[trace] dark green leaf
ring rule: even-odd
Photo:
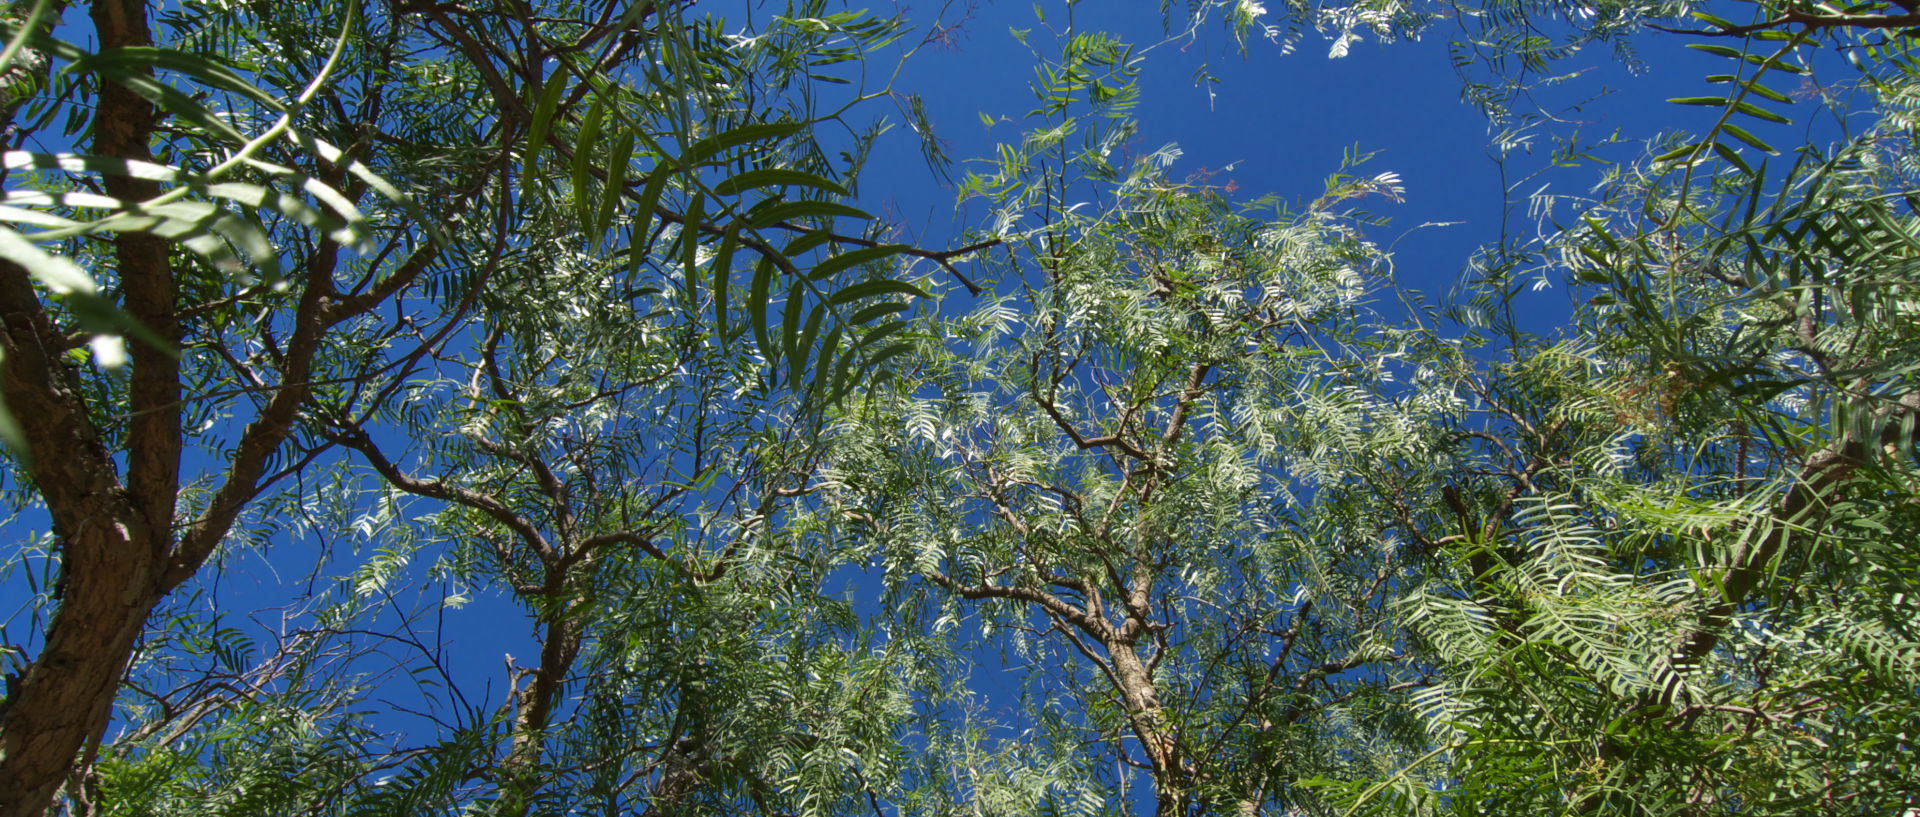
[[[911,308],[910,304],[898,302],[884,302],[863,308],[848,318],[848,323],[854,325],[862,325],[868,323],[877,318],[901,312]]]
[[[737,247],[741,226],[737,221],[728,225],[712,263],[713,286],[712,290],[715,335],[723,344],[727,338],[728,292],[731,276],[732,257]]]
[[[788,348],[789,388],[796,388],[807,380],[804,376],[815,339],[827,313],[827,306],[822,303],[814,305],[807,315],[803,326],[796,335],[791,336]],[[789,325],[792,325],[791,317],[799,312],[793,304],[788,304]]]
[[[663,160],[654,166],[634,208],[634,215],[629,236],[630,268],[636,272],[650,250],[652,224],[658,204],[667,183],[672,174],[672,167]]]
[[[847,217],[871,221],[871,215],[859,209],[839,203],[810,200],[777,203],[751,213],[753,226],[763,227],[804,218],[824,218]]]
[[[1745,59],[1748,55],[1741,50],[1722,45],[1702,43],[1690,43],[1685,47],[1706,53],[1729,58],[1740,59]]]
[[[705,227],[704,190],[695,190],[682,224],[679,238],[684,277],[685,295],[689,311],[698,306],[699,273],[697,266],[702,227]]]
[[[739,173],[724,180],[714,186],[716,192],[725,195],[737,194],[755,188],[797,185],[815,188],[839,196],[851,195],[846,189],[834,181],[811,173],[783,168],[762,168]]]
[[[1791,120],[1786,117],[1744,101],[1735,103],[1735,111],[1767,121],[1785,124],[1791,124]]]
[[[830,299],[831,304],[840,305],[871,296],[896,294],[914,297],[929,297],[927,293],[915,286],[904,282],[886,279],[877,279],[857,283],[835,292]]]
[[[524,168],[522,179],[522,189],[530,189],[537,172],[538,158],[544,149],[547,135],[553,123],[558,103],[568,84],[569,72],[562,68],[554,71],[549,77],[532,110],[524,155],[522,159]]]
[[[623,129],[615,139],[606,166],[606,178],[594,221],[587,225],[590,246],[598,247],[611,225],[618,207],[626,198],[626,181],[629,173],[636,136],[632,131]]]
[[[593,223],[596,214],[595,201],[590,194],[591,171],[594,165],[593,155],[598,142],[604,115],[604,101],[598,95],[588,112],[574,143],[570,166],[570,178],[577,222],[584,227]]]
[[[1722,158],[1739,169],[1750,177],[1754,172],[1753,168],[1738,154],[1736,150],[1716,141],[1712,146],[1714,151]]]
[[[808,392],[815,395],[829,395],[833,376],[837,371],[839,359],[839,348],[843,330],[839,327],[834,327],[822,341],[817,354],[813,355],[815,366]]]
[[[771,284],[775,271],[775,265],[771,259],[763,258],[756,263],[750,288],[747,306],[756,342],[763,356],[771,363],[779,359],[779,348],[772,343],[769,328],[770,296]]]
[[[1722,125],[1724,131],[1750,146],[1767,153],[1772,154],[1778,153],[1772,146],[1739,126],[1729,122]]]
[[[837,272],[898,254],[908,249],[906,245],[888,244],[840,253],[820,262],[807,274],[811,280],[821,280],[831,276]]]
[[[804,127],[803,123],[791,122],[747,124],[695,142],[681,156],[681,165],[688,167],[698,167],[720,152],[759,141],[775,140],[797,133]]]

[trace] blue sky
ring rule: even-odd
[[[1363,205],[1388,223],[1369,232],[1375,242],[1394,249],[1398,284],[1440,296],[1456,283],[1475,249],[1507,232],[1531,235],[1525,199],[1533,193],[1587,194],[1602,167],[1548,168],[1556,138],[1595,142],[1617,131],[1626,141],[1596,153],[1602,160],[1631,161],[1643,152],[1645,140],[1668,128],[1709,126],[1717,111],[1673,105],[1666,98],[1709,92],[1701,77],[1721,67],[1685,47],[1685,38],[1658,34],[1635,41],[1645,68],[1631,72],[1604,46],[1591,48],[1553,68],[1577,76],[1534,98],[1540,109],[1558,119],[1530,130],[1533,151],[1512,153],[1503,174],[1496,160],[1490,121],[1461,98],[1465,81],[1451,64],[1447,42],[1461,33],[1443,24],[1418,41],[1354,43],[1344,58],[1330,58],[1330,41],[1309,30],[1289,54],[1278,43],[1252,37],[1243,53],[1222,25],[1210,25],[1191,37],[1168,39],[1156,2],[1081,4],[1076,27],[1117,32],[1143,51],[1137,151],[1145,152],[1173,142],[1184,152],[1171,175],[1231,187],[1246,201],[1269,193],[1297,203],[1312,200],[1350,152],[1373,154],[1359,171],[1398,173],[1408,191],[1404,203],[1374,200]],[[1032,3],[1002,1],[978,4],[943,44],[925,47],[903,68],[893,88],[921,96],[946,151],[964,167],[999,143],[1019,140],[1022,113],[1033,106],[1034,55],[1009,29],[1037,30],[1028,43],[1044,50]],[[953,196],[926,173],[910,134],[894,133],[881,143],[863,180],[862,205],[884,212],[924,244],[934,244],[978,222],[978,210],[955,212]],[[1535,312],[1534,330],[1546,332],[1567,315],[1567,295],[1546,293],[1556,307]],[[1046,4],[1050,23],[1064,26],[1059,3]],[[945,10],[949,20],[963,17],[955,3]],[[999,120],[992,128],[982,124],[982,113]],[[903,9],[911,20],[923,11],[917,6]],[[1195,81],[1204,68],[1213,81]]]

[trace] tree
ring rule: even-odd
[[[1363,476],[1383,462],[1428,456],[1445,437],[1428,429],[1379,423],[1401,407],[1372,403],[1345,381],[1393,342],[1356,331],[1367,323],[1362,304],[1384,270],[1384,253],[1363,238],[1353,199],[1402,194],[1393,174],[1335,177],[1322,197],[1297,210],[1266,201],[1259,213],[1238,211],[1219,190],[1171,181],[1163,169],[1174,151],[1128,156],[1135,52],[1110,36],[1067,31],[1062,59],[1040,67],[1033,129],[965,189],[992,202],[997,224],[1034,223],[995,252],[990,284],[1004,294],[926,328],[910,374],[842,419],[825,487],[830,508],[886,566],[890,583],[934,591],[943,621],[966,616],[1028,666],[1022,727],[1038,743],[1057,787],[971,794],[1005,813],[1129,811],[1134,789],[1161,814],[1257,812],[1267,803],[1318,803],[1297,782],[1407,750],[1410,725],[1392,702],[1425,682],[1403,646],[1388,600],[1413,573],[1383,537],[1390,507]],[[1083,212],[1068,207],[1069,197],[1095,202]]]
[[[1447,507],[1415,523],[1456,559],[1452,577],[1441,574],[1400,602],[1412,631],[1443,665],[1419,704],[1433,723],[1435,749],[1416,763],[1347,788],[1349,811],[1398,814],[1471,808],[1482,813],[1880,813],[1910,806],[1917,791],[1904,737],[1914,726],[1913,548],[1915,395],[1907,363],[1911,352],[1912,124],[1896,101],[1907,91],[1905,39],[1879,34],[1908,15],[1782,6],[1756,9],[1752,25],[1696,13],[1695,48],[1726,59],[1730,73],[1707,78],[1730,91],[1673,101],[1725,111],[1705,135],[1670,137],[1523,253],[1505,254],[1467,307],[1486,326],[1464,340],[1500,348],[1505,361],[1476,365],[1455,355],[1440,381],[1473,398],[1441,421],[1457,427],[1461,446],[1447,480]],[[1565,276],[1587,302],[1563,337],[1529,338],[1500,316],[1538,274]],[[1858,101],[1875,113],[1876,124],[1775,160],[1762,123],[1817,117]],[[1859,89],[1798,100],[1780,90],[1783,80],[1839,89],[1818,74],[1852,70]],[[1819,45],[1851,54],[1851,68],[1825,63]]]
[[[1753,53],[1706,40],[1700,50],[1728,59],[1727,95],[1674,100],[1726,112],[1702,139],[1670,138],[1533,245],[1503,245],[1450,320],[1374,315],[1311,325],[1312,348],[1276,353],[1249,311],[1275,292],[1221,271],[1260,257],[1228,238],[1242,222],[1218,205],[1188,219],[1190,192],[1126,196],[1084,220],[1063,214],[1071,167],[1099,180],[1114,143],[1063,112],[1086,90],[1088,112],[1128,104],[1090,65],[1095,37],[1074,38],[1040,85],[1051,119],[978,188],[998,194],[999,223],[1044,222],[1008,253],[1025,308],[997,303],[939,330],[926,377],[859,429],[846,475],[900,474],[845,502],[899,571],[963,599],[1001,606],[980,623],[1032,664],[1070,668],[1038,681],[1021,720],[1054,743],[1057,780],[1089,780],[1121,809],[1128,763],[1149,775],[1159,813],[1258,811],[1265,805],[1327,813],[1882,813],[1912,804],[1913,662],[1920,653],[1911,606],[1915,399],[1910,378],[1911,122],[1903,115],[1905,42],[1875,33],[1908,24],[1906,15],[1781,7],[1744,26],[1702,14],[1700,36],[1752,39]],[[1759,155],[1775,152],[1747,121],[1784,121],[1776,76],[1814,71],[1808,51],[1819,37],[1849,49],[1884,124],[1766,172]],[[1512,323],[1513,304],[1542,276],[1564,276],[1592,297],[1563,336],[1533,338]],[[1086,810],[1084,785],[1028,787],[1024,809]],[[1346,631],[1305,614],[1324,610],[1320,594],[1344,598]],[[1284,739],[1304,706],[1344,715]],[[1221,327],[1238,365],[1207,355],[1202,338]],[[1262,698],[1291,678],[1295,694],[1277,717]],[[1534,71],[1552,51],[1534,41],[1513,45]],[[1330,706],[1301,694],[1326,679],[1341,685]],[[1110,774],[1081,748],[1092,743],[1119,760]],[[1567,34],[1573,43],[1620,32],[1598,25]],[[1303,632],[1321,657],[1294,667]],[[1302,608],[1292,618],[1272,597],[1291,593]],[[1513,94],[1480,99],[1504,117]],[[1255,436],[1270,416],[1291,434]],[[1271,267],[1297,272],[1312,265],[1289,257]]]
[[[317,476],[344,445],[395,487],[439,504],[427,518],[499,557],[488,567],[467,550],[450,569],[512,586],[543,626],[542,657],[515,703],[500,773],[483,773],[508,811],[524,811],[559,692],[588,641],[580,611],[595,606],[598,583],[640,583],[601,564],[654,557],[711,582],[733,557],[696,552],[728,524],[770,513],[792,455],[754,459],[755,433],[799,428],[898,349],[885,321],[917,287],[867,270],[902,254],[944,264],[956,254],[879,243],[858,225],[871,217],[841,203],[859,161],[834,165],[815,138],[814,77],[896,36],[889,23],[799,3],[742,43],[676,5],[481,10],[425,3],[311,12],[270,4],[194,5],[155,16],[142,2],[101,2],[91,8],[98,54],[53,39],[62,6],[43,1],[17,15],[9,89],[16,144],[56,142],[63,118],[86,154],[11,153],[10,219],[47,230],[6,236],[5,404],[20,425],[17,478],[49,517],[53,543],[23,567],[59,576],[38,600],[52,611],[42,631],[9,653],[26,656],[0,721],[0,802],[9,814],[38,814],[64,783],[68,809],[88,811],[93,768],[122,678],[153,612],[212,561],[268,528],[261,501],[289,479]],[[626,445],[661,427],[629,413],[684,384],[689,365],[765,395],[743,399],[710,380],[679,417],[700,426],[645,466]],[[443,452],[449,475],[421,477],[386,457],[381,439],[444,419],[470,431],[468,449]],[[209,710],[164,691],[133,735],[174,742]],[[349,624],[332,621],[253,670],[267,688],[290,676],[274,666],[313,662]],[[440,376],[478,377],[464,400],[416,413]],[[578,434],[537,425],[575,410],[614,419]],[[484,717],[447,736],[448,745],[487,751]],[[787,364],[777,374],[740,358],[749,325],[761,356]],[[730,492],[708,493],[717,468],[745,463]],[[336,723],[320,748],[334,752],[357,727]],[[667,557],[653,538],[681,539],[690,552]],[[553,355],[576,352],[581,369],[555,367]],[[119,333],[132,339],[124,365],[115,359]],[[634,346],[564,346],[590,337]],[[92,362],[68,354],[94,337]]]
[[[1126,808],[1129,787],[1149,789],[1160,814],[1198,813],[1297,801],[1293,773],[1336,770],[1403,743],[1405,727],[1382,702],[1421,684],[1385,603],[1404,572],[1372,527],[1382,503],[1350,485],[1373,460],[1420,455],[1435,444],[1416,430],[1354,427],[1371,410],[1340,385],[1341,350],[1375,349],[1375,340],[1350,334],[1351,309],[1381,258],[1337,209],[1345,197],[1394,190],[1381,179],[1359,179],[1302,211],[1268,221],[1235,214],[1215,193],[1169,183],[1142,161],[1102,221],[1059,220],[1021,246],[1037,268],[1011,266],[1006,275],[1033,279],[1025,299],[996,301],[943,326],[920,371],[937,393],[913,381],[846,434],[830,485],[891,570],[982,608],[979,624],[1038,670],[1027,679],[1036,731],[1087,781],[1078,791],[1111,808]],[[1301,474],[1317,471],[1323,506],[1312,517],[1295,514],[1311,493]],[[1070,788],[1051,807],[1071,811]]]
[[[1399,288],[1361,200],[1402,197],[1397,176],[1345,167],[1310,201],[1247,201],[1169,171],[1178,149],[1137,150],[1139,50],[1071,3],[1026,40],[1041,62],[1025,130],[959,186],[987,225],[951,250],[898,245],[853,196],[883,125],[852,127],[855,113],[894,100],[937,166],[943,150],[918,99],[893,86],[834,88],[915,47],[902,24],[799,0],[728,22],[681,4],[400,4],[308,11],[271,3],[95,3],[84,25],[48,1],[11,7],[0,77],[12,141],[0,239],[0,395],[15,427],[8,485],[29,536],[6,569],[31,595],[0,723],[0,809],[7,813],[356,813],[941,814],[1885,813],[1912,804],[1916,632],[1913,131],[1906,9],[1759,3],[1749,24],[1652,2],[1498,5],[1189,3],[1167,19],[1182,38],[1219,16],[1242,44],[1322,32],[1333,50],[1458,25],[1458,65],[1505,153],[1556,122],[1530,107],[1562,58],[1601,42],[1628,58],[1648,27],[1679,30],[1729,67],[1675,109],[1719,112],[1703,136],[1663,136],[1582,199],[1541,200],[1542,233],[1494,236],[1458,298],[1431,306]],[[438,621],[461,604],[488,610],[529,650],[477,671]],[[251,558],[292,576],[277,627],[243,626],[221,596]],[[1874,126],[1817,138],[1780,159],[1765,121],[1868,112]],[[1531,336],[1512,317],[1541,282],[1578,294],[1564,331]],[[1013,660],[1013,687],[981,679],[970,666],[994,649]],[[60,41],[90,23],[97,52]]]

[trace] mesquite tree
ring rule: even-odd
[[[19,669],[0,717],[0,811],[37,815],[64,784],[68,809],[91,811],[101,789],[128,798],[128,778],[100,781],[95,769],[118,694],[150,619],[184,627],[175,607],[208,563],[256,543],[269,555],[304,552],[271,532],[299,529],[260,500],[291,481],[305,489],[349,450],[392,488],[422,500],[408,510],[494,558],[484,571],[467,549],[446,556],[449,575],[508,588],[538,622],[540,661],[511,669],[514,697],[499,731],[476,716],[450,726],[446,746],[507,746],[497,760],[433,761],[490,798],[517,812],[537,794],[545,737],[576,663],[598,643],[584,633],[604,584],[643,582],[604,565],[650,558],[714,584],[732,557],[699,555],[715,536],[749,537],[805,453],[756,460],[754,445],[777,449],[899,348],[890,318],[921,290],[889,275],[903,258],[944,266],[955,255],[876,241],[868,215],[840,202],[859,167],[813,142],[818,107],[886,95],[864,88],[836,101],[811,87],[899,34],[889,22],[797,3],[742,40],[677,3],[536,6],[195,4],[165,10],[117,0],[92,4],[85,21],[51,0],[13,9],[6,58],[10,145],[39,149],[8,153],[7,219],[27,231],[4,231],[4,405],[17,428],[14,484],[51,530],[11,562],[32,586],[33,630],[7,646]],[[299,676],[335,693],[359,684],[310,672],[356,623],[323,617],[301,626],[257,668],[225,670],[257,681],[243,696],[259,705]],[[131,683],[147,705],[123,711],[137,741],[114,748],[109,760],[171,746],[222,708],[180,693],[206,684],[150,689]],[[454,437],[425,472],[389,452],[441,432]],[[669,790],[689,779],[661,759],[633,776]],[[63,40],[69,25],[91,24],[92,54]],[[367,771],[409,760],[355,753]],[[871,134],[855,133],[847,156],[860,156]],[[696,735],[698,763],[721,761]],[[692,542],[668,557],[654,539]],[[328,602],[331,617],[367,607]],[[297,496],[279,510],[325,503]],[[164,666],[148,679],[180,680]]]
[[[1258,809],[1267,804],[1314,802],[1296,786],[1306,775],[1355,766],[1403,747],[1406,693],[1421,684],[1419,668],[1404,651],[1389,601],[1419,566],[1399,560],[1385,503],[1356,490],[1384,460],[1427,457],[1444,434],[1414,422],[1422,406],[1370,401],[1344,382],[1368,355],[1393,352],[1392,339],[1358,333],[1385,260],[1348,211],[1358,199],[1402,194],[1393,173],[1336,177],[1324,196],[1298,208],[1239,213],[1221,191],[1168,179],[1165,152],[1119,160],[1133,70],[1130,47],[1111,38],[1080,34],[1040,73],[1041,121],[1022,152],[970,181],[1012,223],[1025,216],[1035,225],[992,255],[990,279],[1003,294],[928,327],[913,370],[835,427],[833,467],[819,478],[841,515],[901,587],[931,589],[947,617],[971,620],[1028,664],[1026,723],[1054,759],[1063,787],[986,797],[1004,811],[1130,809],[1146,801],[1162,815]],[[1098,208],[1068,209],[1065,197],[1092,196]]]
[[[1399,287],[1370,207],[1408,195],[1394,174],[1348,167],[1312,196],[1244,201],[1138,143],[1142,55],[1075,3],[1014,34],[1041,58],[1026,127],[959,182],[977,233],[948,251],[895,243],[853,194],[885,124],[857,126],[875,107],[904,115],[937,165],[944,149],[920,100],[870,80],[917,46],[902,22],[802,0],[717,12],[687,3],[384,2],[315,10],[272,2],[9,4],[0,88],[8,139],[0,234],[0,411],[13,539],[0,579],[25,602],[0,626],[9,685],[0,710],[0,813],[995,814],[1890,813],[1912,802],[1916,607],[1913,90],[1909,6],[1756,2],[1740,21],[1664,3],[1191,2],[1162,9],[1183,47],[1214,16],[1245,46],[1321,31],[1337,58],[1363,40],[1462,31],[1455,61],[1510,170],[1563,123],[1535,105],[1579,80],[1552,67],[1601,42],[1632,61],[1652,21],[1726,66],[1674,109],[1712,114],[1701,136],[1649,136],[1650,150],[1569,194],[1527,201],[1539,234],[1492,236],[1454,299],[1432,305]],[[1570,291],[1566,325],[1543,337],[1514,317]],[[1778,122],[1841,122],[1780,157]],[[1574,144],[1552,154],[1563,165],[1606,153]],[[922,46],[956,36],[931,20]]]

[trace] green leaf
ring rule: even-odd
[[[632,154],[635,146],[635,133],[631,130],[624,129],[616,138],[606,166],[606,176],[603,192],[595,218],[588,226],[589,244],[598,248],[611,225],[619,204],[626,199],[626,181],[631,169]]]
[[[771,282],[776,268],[773,260],[763,257],[756,264],[750,288],[747,306],[756,342],[763,356],[770,362],[779,360],[779,349],[772,344],[769,328],[770,298]]]
[[[1777,58],[1765,60],[1762,64],[1766,70],[1779,71],[1796,75],[1804,75],[1809,71],[1805,67],[1785,62],[1788,55],[1784,54]],[[1775,34],[1786,34],[1786,32],[1759,32],[1755,37],[1759,39],[1767,39],[1762,35]],[[1784,39],[1790,39],[1792,35],[1787,35]]]
[[[593,166],[593,154],[599,138],[605,111],[603,98],[597,95],[587,114],[574,143],[569,174],[577,221],[583,228],[592,224],[596,215],[594,199],[590,195],[591,170]]]
[[[285,113],[289,110],[280,100],[225,66],[203,57],[171,49],[152,47],[122,47],[88,55],[70,63],[67,70],[77,72],[98,72],[118,79],[137,74],[146,69],[157,69],[189,76],[215,89],[245,97],[276,113]]]
[[[730,224],[724,234],[712,263],[715,334],[724,344],[727,337],[728,290],[730,284],[732,257],[737,247],[741,225],[737,221]]]
[[[1713,150],[1725,160],[1739,169],[1745,174],[1751,177],[1754,173],[1754,169],[1738,154],[1736,150],[1716,141],[1712,146]]]
[[[263,229],[258,223],[203,201],[186,201],[152,205],[129,204],[114,198],[79,192],[48,193],[25,190],[9,193],[3,201],[9,205],[56,206],[104,210],[108,213],[96,221],[69,222],[72,226],[34,235],[34,240],[51,240],[112,231],[149,233],[171,240],[181,241],[216,264],[230,271],[236,271],[243,267],[229,247],[209,234],[223,236],[247,253],[270,275],[278,275],[278,259]],[[233,191],[269,191],[250,185],[236,185]],[[236,192],[244,203],[249,197]]]
[[[1683,158],[1688,158],[1697,156],[1705,146],[1701,143],[1695,143],[1687,144],[1654,157],[1652,161],[1657,163],[1677,160]]]
[[[682,258],[686,298],[689,309],[697,307],[699,274],[697,268],[701,229],[705,223],[704,202],[704,191],[696,190],[688,207],[679,237]]]
[[[66,66],[65,73],[85,73],[93,71],[131,91],[161,109],[205,131],[213,140],[238,144],[249,141],[224,119],[183,92],[142,73],[114,63],[88,59],[99,55],[87,55]]]
[[[349,160],[339,148],[324,140],[299,133],[297,140],[303,147],[351,175],[388,200],[398,205],[418,222],[431,240],[437,244],[445,244],[447,240],[443,230],[439,226],[439,219],[430,217],[418,204],[358,159]],[[364,250],[369,246],[362,242],[359,248]]]
[[[696,167],[705,163],[711,157],[723,151],[755,142],[778,139],[797,133],[804,127],[804,123],[790,122],[779,122],[744,125],[697,141],[687,148],[681,158],[681,164],[686,167]]]
[[[358,242],[359,236],[353,228],[352,220],[334,212],[323,211],[312,207],[297,197],[278,190],[257,185],[227,182],[204,187],[205,194],[235,201],[257,209],[279,213],[303,225],[321,232],[341,245],[352,246]],[[267,263],[277,266],[277,261],[272,261]]]
[[[1744,59],[1749,55],[1745,52],[1738,49],[1722,45],[1701,43],[1690,43],[1685,47],[1706,53],[1734,59]]]
[[[356,205],[343,194],[320,180],[289,168],[261,161],[249,159],[246,165],[262,173],[291,183],[329,208],[343,222],[333,238],[346,246],[360,247],[366,246],[367,219]],[[404,197],[396,201],[405,209],[411,210],[410,203]]]
[[[1583,216],[1583,219],[1590,231],[1590,234],[1599,239],[1606,244],[1608,250],[1618,252],[1619,245],[1604,224],[1590,216]]]
[[[749,214],[754,227],[764,227],[805,218],[824,218],[847,217],[870,221],[873,216],[857,208],[833,202],[810,200],[775,203],[762,209],[757,208]]]
[[[893,321],[874,328],[863,335],[857,345],[862,348],[874,345],[890,336],[906,330],[909,325],[903,321]]]
[[[868,368],[873,369],[878,369],[893,358],[910,351],[912,347],[911,343],[902,342],[887,347],[875,353],[868,358]]]
[[[89,274],[70,259],[49,253],[28,241],[18,233],[8,228],[0,228],[0,257],[20,265],[56,295],[94,295],[97,291],[97,286]]]
[[[1728,20],[1700,11],[1695,10],[1690,12],[1691,16],[1698,20],[1723,29],[1734,28],[1735,24]]]
[[[673,167],[663,159],[655,164],[636,204],[629,239],[629,249],[632,254],[631,266],[636,272],[650,249],[652,224],[659,201],[669,178],[673,173]]]
[[[838,368],[835,364],[839,362],[839,346],[843,331],[841,327],[834,327],[821,342],[819,350],[813,357],[816,363],[811,383],[808,390],[810,394],[827,394],[833,375],[837,373]]]
[[[826,244],[832,239],[832,234],[825,230],[818,230],[805,233],[788,242],[782,249],[782,255],[791,260],[796,260],[802,255],[816,248]]]
[[[848,318],[848,324],[863,325],[869,323],[877,318],[905,311],[911,308],[911,304],[900,302],[884,302],[866,307],[856,312]]]
[[[783,306],[783,320],[781,348],[784,356],[790,358],[794,355],[799,343],[801,324],[805,316],[802,310],[805,303],[805,278],[796,276],[789,284],[785,302]]]
[[[21,151],[8,151],[4,157],[5,167],[12,169],[28,168],[76,173],[95,173],[141,179],[165,183],[176,183],[183,180],[183,175],[175,168],[155,163],[118,158],[66,153],[50,154]]]
[[[1605,270],[1610,264],[1610,259],[1594,248],[1582,246],[1579,250],[1596,268],[1579,271],[1579,277],[1583,282],[1592,283],[1600,283],[1610,280],[1611,276]]]
[[[1785,94],[1772,89],[1753,80],[1748,80],[1741,83],[1741,86],[1760,96],[1779,103],[1792,103],[1790,97]]]
[[[929,297],[928,293],[913,285],[901,281],[886,279],[876,279],[857,283],[835,292],[830,298],[830,303],[838,305],[877,295],[898,294],[922,298]]]
[[[72,231],[83,226],[81,222],[37,210],[0,204],[0,221],[54,229]]]
[[[834,368],[834,372],[831,391],[827,401],[830,404],[838,404],[846,395],[855,383],[851,375],[859,354],[859,349],[850,349],[840,355],[838,362]]]
[[[752,189],[767,187],[802,186],[810,187],[840,196],[851,195],[844,187],[830,179],[802,171],[780,168],[763,168],[743,172],[730,177],[715,185],[715,192],[725,195],[733,195]]]
[[[553,123],[558,103],[568,84],[569,72],[562,67],[549,76],[531,113],[525,154],[522,158],[523,162],[522,189],[531,189],[533,179],[537,176],[538,157],[543,151],[547,135]]]
[[[1776,150],[1769,144],[1739,126],[1730,122],[1722,125],[1722,130],[1739,140],[1754,148],[1770,154],[1777,154]]]
[[[820,262],[807,274],[810,280],[821,280],[830,276],[837,272],[898,254],[908,249],[907,245],[887,244],[837,254]]]
[[[1783,124],[1791,124],[1791,120],[1784,116],[1761,108],[1745,101],[1738,101],[1734,106],[1736,111],[1763,120]]]
[[[803,368],[814,348],[816,342],[830,312],[826,303],[816,303],[808,312],[789,361],[789,366],[798,366]]]

